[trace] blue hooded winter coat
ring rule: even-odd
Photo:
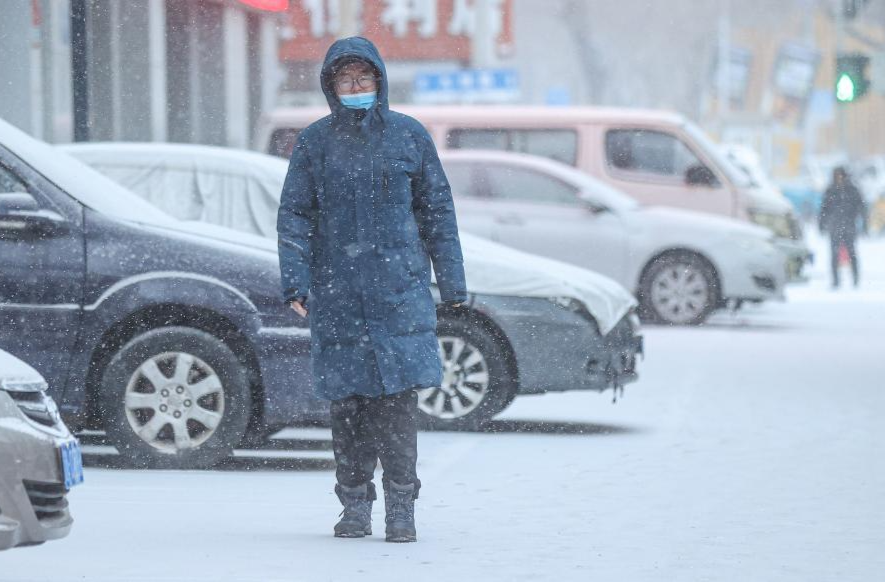
[[[278,215],[279,253],[284,300],[305,296],[311,333],[311,358],[315,393],[332,401],[352,395],[376,396],[441,385],[443,375],[436,334],[436,307],[431,291],[431,260],[442,302],[461,302],[467,298],[462,256],[451,192],[433,143],[425,128],[413,118],[389,110],[386,68],[376,48],[368,39],[354,37],[336,41],[328,50],[321,72],[322,87],[332,113],[307,127],[300,134],[291,157]],[[369,110],[348,109],[341,105],[332,85],[336,62],[354,57],[367,61],[376,69],[379,78],[377,101]]]

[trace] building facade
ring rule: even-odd
[[[281,75],[278,56],[279,12],[255,7],[261,3],[228,0],[22,0],[4,7],[5,22],[0,24],[0,116],[33,134],[52,142],[114,140],[187,142],[247,147],[258,115],[275,104]]]

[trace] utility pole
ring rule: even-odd
[[[358,8],[357,3],[361,0],[337,0],[339,3],[339,38],[343,38],[358,35],[359,29],[357,20]]]
[[[720,0],[719,4],[720,12],[719,17],[718,38],[717,99],[720,128],[724,127],[729,114],[731,93],[730,88],[730,0]]]
[[[494,51],[496,39],[493,34],[493,0],[475,0],[473,4],[474,8],[474,27],[471,48],[471,63],[473,68],[491,68],[494,64]]]
[[[842,54],[844,44],[845,26],[845,16],[846,0],[840,0],[837,6],[835,18],[835,46],[834,63],[838,60],[839,55]],[[837,136],[839,150],[843,153],[847,151],[847,138],[845,118],[845,106],[837,103],[836,110]]]

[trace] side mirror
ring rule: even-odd
[[[685,184],[693,186],[702,186],[715,187],[719,185],[719,181],[714,173],[707,167],[703,165],[696,165],[688,168],[685,174]]]
[[[62,231],[66,220],[55,211],[42,209],[35,198],[28,193],[15,193],[0,193],[0,237],[17,236],[36,233],[43,234],[54,234]]]
[[[23,212],[36,212],[40,210],[39,205],[34,197],[29,194],[16,192],[12,193],[0,193],[0,216],[8,215]]]
[[[580,193],[579,197],[584,207],[594,214],[599,214],[607,212],[611,212],[611,208],[592,196],[584,193]]]

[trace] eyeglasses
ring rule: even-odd
[[[355,78],[347,76],[340,77],[335,80],[335,86],[340,91],[349,91],[353,89],[355,85],[362,89],[370,89],[375,87],[377,81],[375,77],[371,75],[362,75]]]

